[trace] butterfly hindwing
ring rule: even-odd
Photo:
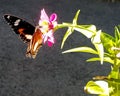
[[[20,34],[19,35],[24,42],[29,42],[31,40],[33,33],[34,35],[35,27],[34,26],[27,22],[22,19],[15,16],[6,14],[5,16],[4,14],[4,17],[7,22],[15,32],[16,34]]]
[[[39,26],[36,26],[35,33],[34,33],[32,38],[28,45],[27,52],[26,51],[26,56],[29,57],[35,58],[39,49],[41,48],[39,47],[42,47],[43,38],[42,40],[43,37],[42,36],[43,34],[39,28]]]

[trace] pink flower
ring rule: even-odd
[[[40,30],[42,31],[43,35],[43,39],[44,45],[47,41],[48,42],[48,46],[52,46],[53,45],[55,41],[54,40],[54,36],[53,35],[54,29],[57,25],[57,20],[56,22],[57,16],[58,15],[54,13],[50,15],[50,16],[49,18],[45,11],[43,8],[41,11],[41,14],[39,22]]]

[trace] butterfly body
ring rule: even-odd
[[[18,34],[23,41],[28,44],[27,53],[26,51],[26,56],[29,57],[35,58],[37,53],[39,49],[42,45],[42,39],[43,41],[42,37],[42,33],[43,34],[40,29],[39,26],[34,27],[34,26],[22,19],[18,17],[11,15],[8,14],[4,15],[4,18],[11,27],[16,34]]]

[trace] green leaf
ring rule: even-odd
[[[62,49],[64,45],[65,42],[69,36],[73,33],[74,29],[71,27],[69,27],[64,36],[62,41],[61,48]]]
[[[94,44],[98,52],[98,54],[100,58],[101,64],[103,64],[104,55],[104,51],[103,44],[101,43],[99,44]]]
[[[94,57],[92,58],[91,58],[85,61],[89,62],[98,61],[100,61],[100,58]]]
[[[109,78],[119,79],[120,78],[119,71],[119,67],[115,65],[111,67],[113,68],[110,69],[112,69],[109,75]]]
[[[109,96],[109,92],[108,83],[106,81],[100,80],[98,81],[89,81],[85,87],[84,89],[86,90],[84,91],[90,94],[96,94],[105,96]]]
[[[73,24],[76,25],[77,25],[78,15],[79,17],[80,10],[78,10],[73,20]]]
[[[113,46],[114,48],[115,44],[115,38],[112,36],[106,33],[102,32],[101,33],[101,41],[107,53],[108,51],[110,54],[114,54],[114,50],[111,50]]]
[[[74,29],[73,27],[68,27],[68,29],[65,34],[62,41],[61,48],[62,49],[64,45],[65,42],[69,36],[73,33]],[[73,20],[73,25],[77,25],[77,22],[78,16],[80,12],[80,10],[78,10]],[[63,24],[64,24],[64,23],[63,22]]]
[[[113,60],[109,57],[104,57],[104,62],[108,62],[109,63],[114,64],[114,60]],[[102,59],[95,57],[88,59],[87,62],[100,61]]]
[[[109,63],[114,64],[114,60],[109,57],[104,57],[104,61]]]
[[[117,42],[120,38],[120,34],[119,30],[117,26],[115,26],[115,38]]]
[[[97,50],[98,54],[100,58],[101,64],[103,64],[104,54],[104,49],[103,45],[101,41],[101,31],[100,29],[97,33],[96,31],[96,35],[91,38],[91,40],[93,44]]]
[[[118,47],[120,47],[120,30],[119,26],[115,26],[115,39],[116,47],[120,48]]]
[[[63,52],[61,53],[65,53],[76,52],[85,52],[94,54],[98,54],[95,50],[89,47],[78,47],[76,48],[70,49]]]
[[[96,30],[96,26],[94,25],[85,25],[87,26],[83,25],[78,25],[80,26],[75,26],[74,29],[75,30],[81,33],[87,37],[88,38],[90,38],[95,34]]]
[[[115,39],[118,40],[120,39],[120,26],[115,26],[114,30],[115,34]]]

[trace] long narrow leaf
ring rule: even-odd
[[[115,26],[114,30],[115,32],[115,39],[118,40],[120,39],[120,26]]]
[[[96,30],[96,26],[95,25],[91,25],[83,26],[85,25],[80,25],[75,27],[74,26],[74,30],[75,30],[81,33],[87,37],[88,38],[90,38],[95,34]]]
[[[89,47],[78,47],[76,48],[70,49],[63,52],[61,53],[65,53],[76,52],[85,52],[94,54],[98,54],[95,50]]]
[[[74,30],[72,27],[69,27],[64,36],[62,41],[61,48],[62,49],[64,45],[64,44],[67,39],[72,33]]]
[[[109,63],[114,64],[114,60],[112,60],[112,59],[108,57],[104,57],[104,62],[108,62]],[[96,57],[95,57],[88,59],[87,62],[100,61],[100,58]]]
[[[78,10],[73,20],[73,24],[77,25],[78,15],[79,17],[80,10]]]
[[[98,33],[97,31],[95,36],[91,38],[91,40],[97,50],[98,54],[100,58],[101,64],[103,64],[104,54],[104,49],[103,45],[101,41],[101,30],[98,31]]]
[[[69,36],[73,33],[74,29],[73,27],[68,27],[68,29],[65,34],[62,41],[61,48],[62,49],[64,45],[65,42]],[[77,22],[78,16],[80,12],[80,10],[78,10],[73,20],[73,24],[76,25],[77,25]]]

